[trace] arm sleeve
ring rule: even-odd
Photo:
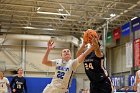
[[[25,81],[24,84],[25,93],[27,93],[27,90],[26,79],[24,78]]]

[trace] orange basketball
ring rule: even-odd
[[[84,32],[83,40],[85,43],[89,43],[88,40],[89,42],[88,33],[86,32]]]
[[[84,37],[83,38],[85,43],[91,43],[91,41],[94,35],[95,38],[98,38],[98,36],[95,30],[89,29],[85,32],[84,33]]]

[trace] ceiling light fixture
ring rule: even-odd
[[[40,9],[40,7],[38,7],[37,10],[38,12]]]
[[[63,11],[63,9],[58,9],[58,11]]]
[[[70,14],[65,14],[59,13],[47,12],[42,12],[38,11],[36,12],[40,14],[44,14],[57,15],[61,15],[66,16],[70,16]]]
[[[23,27],[23,28],[28,29],[35,29],[48,30],[55,30],[57,29],[47,28],[39,28],[26,26],[27,27]]]
[[[117,15],[115,14],[110,14],[110,17],[115,17]]]
[[[55,30],[57,29],[47,28],[42,28],[42,30]]]
[[[139,17],[134,17],[130,20],[133,20]]]
[[[25,26],[27,27],[23,27],[23,28],[28,29],[38,29],[34,27]]]

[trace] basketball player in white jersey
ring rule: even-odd
[[[69,86],[73,73],[74,72],[75,72],[77,68],[87,55],[93,50],[93,46],[87,50],[77,58],[73,60],[71,58],[71,53],[69,49],[63,49],[61,54],[62,58],[61,59],[51,60],[48,59],[48,56],[50,52],[50,50],[54,48],[53,43],[54,43],[51,39],[48,43],[48,47],[45,55],[43,59],[42,63],[48,66],[55,66],[56,70],[55,69],[55,74],[50,84],[47,85],[43,92],[44,93],[67,93],[68,91]]]
[[[139,69],[136,73],[136,80],[135,83],[136,81],[137,93],[140,93],[140,71]]]
[[[0,72],[0,93],[11,93],[10,90],[10,86],[9,82],[7,78],[3,76],[3,72]],[[8,90],[9,88],[9,92]]]

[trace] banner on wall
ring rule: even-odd
[[[115,86],[124,86],[125,84],[125,77],[123,76],[112,76],[111,79],[114,87]]]
[[[128,80],[128,85],[130,86],[134,86],[135,80],[136,77],[133,75],[129,75]]]
[[[114,29],[113,34],[113,40],[121,39],[120,38],[121,30],[119,26],[118,28]]]
[[[140,38],[135,40],[134,41],[134,66],[140,66]]]
[[[137,18],[131,21],[132,31],[135,32],[133,31],[138,31],[140,28],[140,17],[138,18]]]
[[[121,35],[124,36],[128,36],[130,33],[130,22],[129,22],[125,24],[121,27],[121,33],[122,31]]]
[[[107,43],[111,43],[112,41],[112,32],[108,32],[107,35],[106,41]]]
[[[128,42],[127,44],[126,42],[126,68],[129,68],[133,66],[132,51],[133,47],[132,49],[132,42]]]

